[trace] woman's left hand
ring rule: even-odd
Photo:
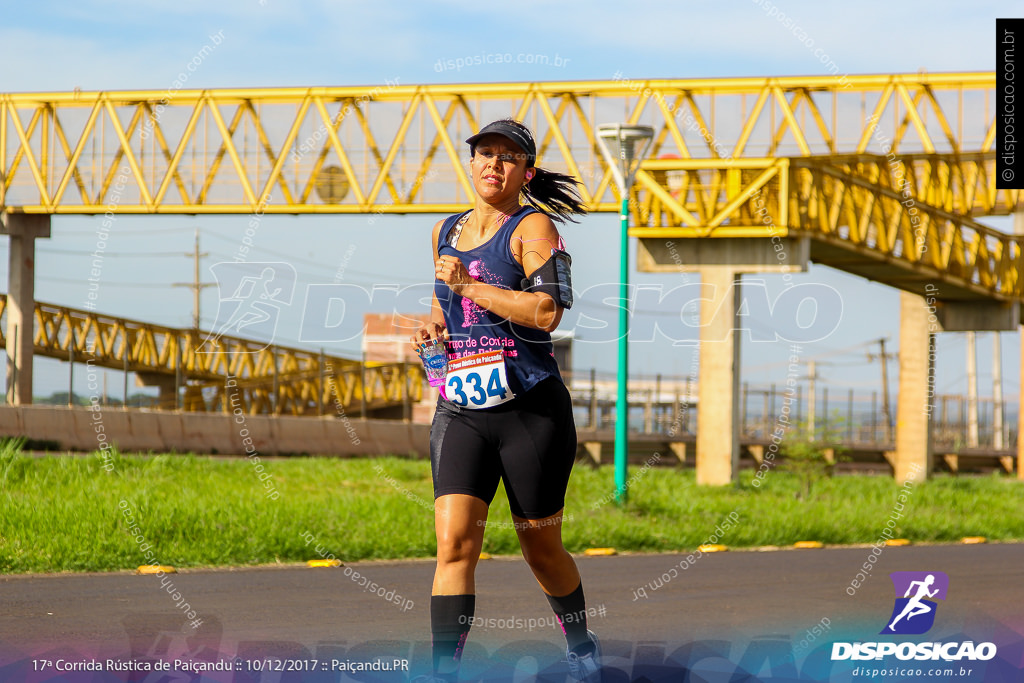
[[[435,274],[438,279],[448,285],[453,292],[462,295],[465,287],[478,282],[470,274],[458,257],[450,256],[441,256],[435,263]]]

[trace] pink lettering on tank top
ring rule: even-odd
[[[467,267],[467,271],[471,277],[479,281],[489,284],[495,284],[500,282],[499,278],[488,269],[482,260],[477,259],[469,263]],[[467,298],[463,298],[461,303],[464,317],[463,324],[464,328],[480,322],[480,315],[483,309],[474,302]]]

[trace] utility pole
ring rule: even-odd
[[[979,444],[978,427],[977,371],[976,346],[976,331],[967,331],[967,363],[968,385],[968,424],[967,447],[977,448]]]
[[[808,425],[811,440],[814,441],[816,434],[815,428],[816,424],[816,393],[815,391],[816,387],[815,382],[817,378],[816,367],[816,363],[813,359],[808,361],[808,378],[809,382],[808,413]]]
[[[200,259],[210,254],[206,252],[200,252],[199,235],[198,227],[195,232],[195,247],[194,252],[187,252],[183,255],[194,258],[194,279],[192,283],[173,283],[172,287],[190,287],[193,291],[194,299],[193,322],[193,329],[198,330],[200,326],[200,294],[202,289],[208,287],[213,287],[217,283],[204,283],[200,282]]]
[[[881,361],[881,368],[883,399],[883,404],[882,408],[885,418],[885,434],[887,443],[893,441],[892,427],[893,429],[888,379],[887,363],[890,358],[895,359],[897,355],[886,353],[886,346],[887,338],[881,338],[877,340],[880,346],[880,352],[878,356]],[[869,353],[868,357],[869,363],[877,357],[873,354]]]
[[[886,349],[886,337],[879,340],[880,346],[880,353],[883,389],[883,410],[886,422],[886,432],[887,442],[893,442],[892,427],[892,415],[889,390],[887,366],[888,356]]]
[[[799,378],[808,380],[808,407],[806,425],[809,434],[809,438],[814,441],[817,437],[816,432],[816,381],[823,378],[817,373],[817,361],[812,359],[806,361],[807,367],[807,374]]]

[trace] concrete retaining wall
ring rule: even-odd
[[[23,437],[38,441],[55,442],[62,450],[97,451],[104,439],[124,452],[179,452],[241,454],[253,449],[261,454],[362,455],[393,454],[429,457],[429,425],[383,420],[349,419],[347,423],[334,417],[306,417],[189,413],[170,411],[126,410],[99,407],[95,409],[32,405],[28,406],[0,406],[0,437]],[[245,436],[252,440],[251,445],[244,443]]]

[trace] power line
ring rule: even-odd
[[[104,252],[101,254],[104,258],[109,257],[130,257],[134,258],[151,257],[180,257],[181,252]],[[40,249],[38,253],[45,254],[50,254],[73,255],[83,257],[87,257],[91,256],[90,252],[79,250],[47,249]]]
[[[803,361],[813,360],[817,360],[834,356],[852,354],[858,349],[877,344],[878,340],[863,342],[844,348],[824,352],[805,359]],[[788,361],[785,360],[744,368],[744,372],[750,372],[771,369],[777,367],[788,365]],[[838,363],[833,361],[829,361],[821,364],[836,367],[841,367],[862,366],[863,362]],[[889,354],[891,360],[895,354]],[[869,353],[869,363],[871,360]]]
[[[167,284],[121,282],[102,280],[98,283],[102,286],[145,288],[155,288],[166,289]],[[67,284],[82,285],[86,284],[85,280],[78,280],[37,275],[38,280]]]
[[[187,226],[183,228],[179,227],[173,228],[119,228],[114,231],[115,234],[134,233],[155,234],[180,233],[184,230],[188,230]],[[81,230],[86,234],[73,235],[73,237],[82,237],[88,235],[94,235],[96,231],[93,226],[88,226],[88,232]],[[79,230],[79,226],[69,226],[65,228],[70,232],[75,232]]]
[[[332,271],[332,266],[321,261],[315,261],[269,248],[257,246],[251,246],[249,251],[257,251],[272,255],[280,261],[290,263],[295,262],[315,267],[328,271]],[[397,284],[423,284],[425,283],[403,278],[396,278],[386,273],[377,273],[346,268],[345,272],[370,278],[375,280],[386,277]],[[221,235],[211,234],[215,238],[234,244],[238,244],[238,240],[227,238]]]

